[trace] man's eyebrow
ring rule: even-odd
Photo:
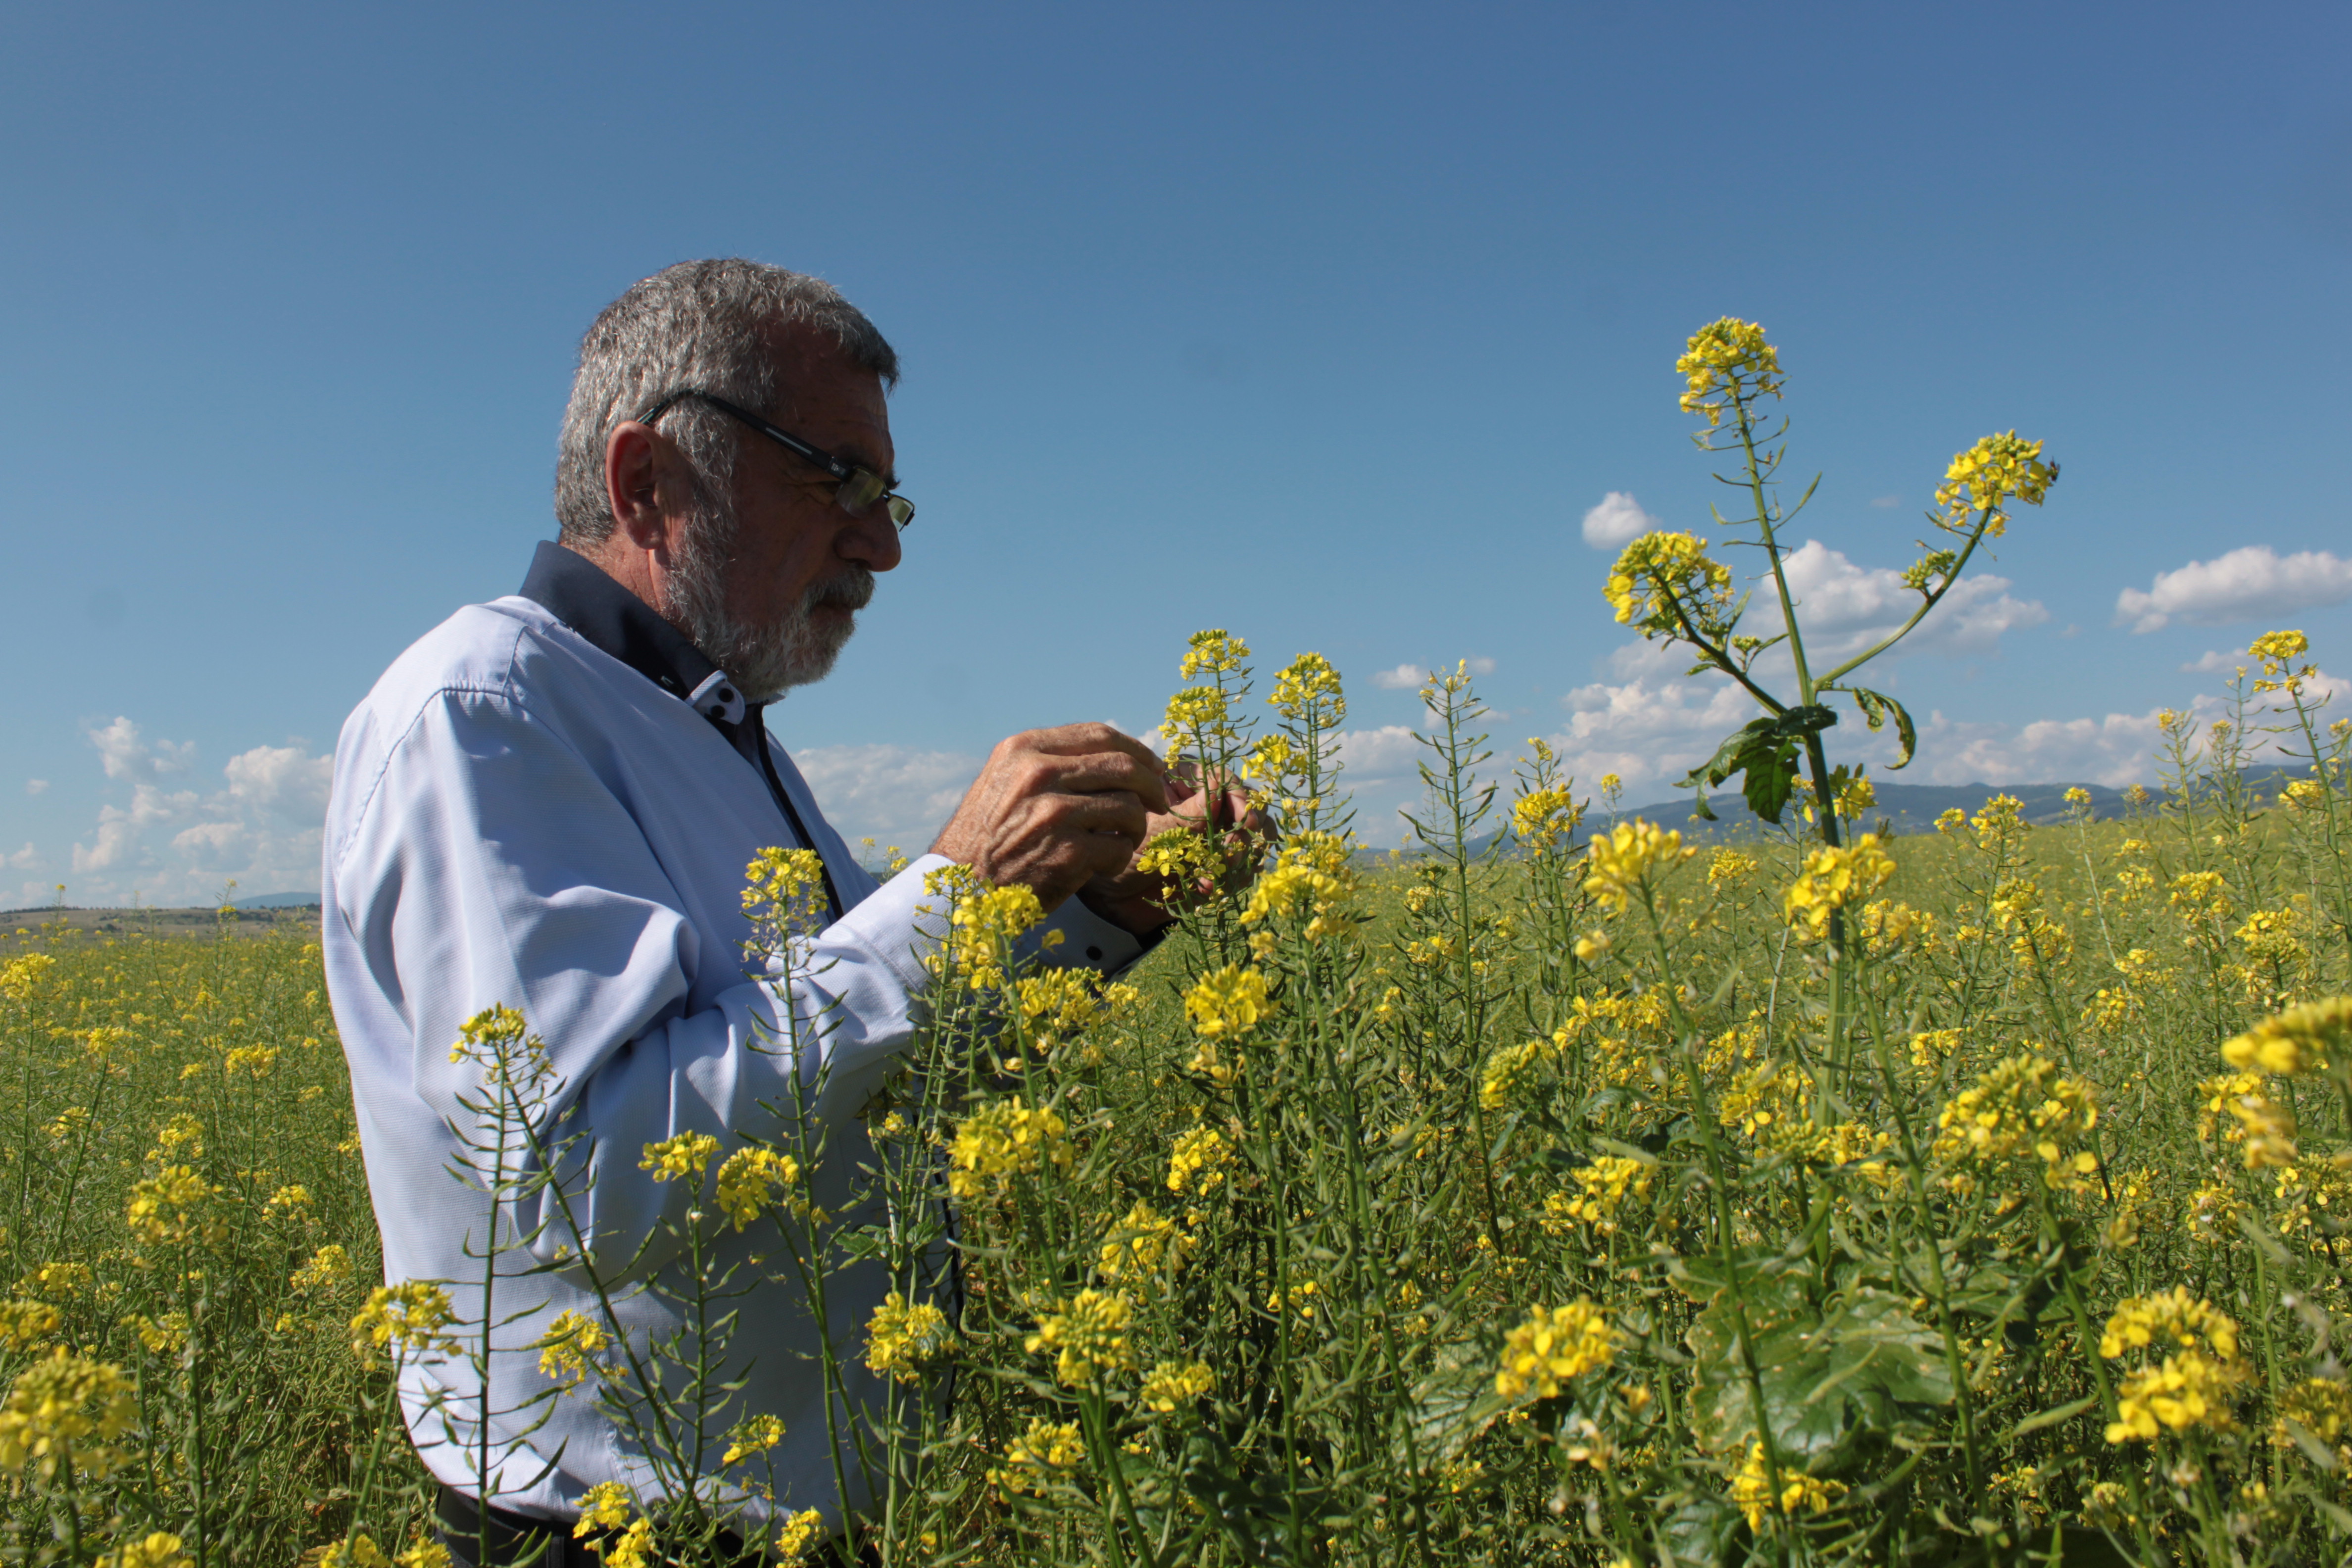
[[[880,476],[888,489],[896,491],[900,481],[894,466],[887,474],[865,448],[854,442],[835,449],[834,455],[853,466],[863,468]]]

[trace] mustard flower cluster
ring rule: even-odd
[[[1767,1517],[1776,1511],[1788,1517],[1802,1512],[1817,1515],[1826,1512],[1849,1489],[1843,1482],[1814,1478],[1782,1464],[1778,1476],[1781,1486],[1776,1495],[1771,1484],[1772,1472],[1763,1443],[1752,1442],[1741,1468],[1733,1479],[1732,1500],[1744,1515],[1750,1531],[1762,1531]]]
[[[1189,682],[1203,675],[1244,674],[1251,651],[1244,640],[1223,629],[1205,629],[1193,633],[1188,640],[1188,650],[1180,664],[1180,677]]]
[[[119,1367],[71,1353],[61,1346],[20,1371],[0,1411],[0,1474],[52,1483],[64,1468],[89,1479],[102,1479],[124,1461],[111,1442],[138,1424],[135,1387]]]
[[[761,850],[747,866],[740,906],[756,931],[774,941],[819,931],[826,922],[828,909],[822,859],[814,851],[771,847]]]
[[[1262,971],[1235,963],[1202,975],[1184,995],[1185,1011],[1196,1033],[1209,1038],[1234,1038],[1248,1034],[1272,1010],[1268,981]]]
[[[125,1542],[119,1549],[97,1558],[97,1568],[191,1568],[192,1562],[182,1536],[165,1531],[153,1531],[140,1539]],[[449,1568],[446,1550],[435,1545],[429,1548],[440,1556],[431,1561],[431,1568]],[[411,1553],[403,1553],[403,1568],[407,1568]]]
[[[956,972],[969,985],[984,990],[1004,985],[1011,942],[1044,919],[1043,906],[1033,889],[1020,883],[983,889],[967,868],[950,867],[926,875],[926,891],[950,893],[953,898],[948,942],[937,962]]]
[[[877,1307],[869,1321],[866,1363],[874,1373],[909,1384],[919,1381],[922,1366],[944,1354],[951,1343],[948,1320],[940,1308],[928,1302],[908,1302],[895,1289]]]
[[[2026,1053],[1998,1063],[1939,1111],[1933,1153],[1949,1164],[1973,1163],[1990,1167],[2014,1161],[2039,1160],[2049,1188],[2084,1191],[2098,1167],[2096,1153],[2083,1146],[2099,1119],[2095,1089],[2087,1082],[2060,1075],[2054,1062]],[[1956,1188],[1966,1191],[1974,1182],[1963,1173],[1949,1178]]]
[[[1339,674],[1319,652],[1302,654],[1277,674],[1273,694],[1267,700],[1285,718],[1300,724],[1312,720],[1320,728],[1334,728],[1345,721],[1347,709]]]
[[[1172,1218],[1160,1215],[1148,1203],[1137,1199],[1124,1218],[1118,1222],[1098,1249],[1098,1271],[1108,1282],[1133,1276],[1157,1276],[1171,1254],[1181,1257],[1186,1242]]]
[[[780,1445],[786,1434],[782,1419],[772,1413],[759,1413],[745,1417],[730,1433],[728,1446],[721,1457],[722,1465],[735,1465],[747,1458],[769,1452]]]
[[[2337,996],[2288,1009],[2225,1043],[2221,1049],[2225,1061],[2236,1068],[2284,1077],[2327,1073],[2333,1064],[2352,1055],[2344,1049],[2348,1031],[2352,1031],[2352,996]]]
[[[1095,1387],[1105,1373],[1129,1369],[1135,1364],[1128,1336],[1133,1310],[1125,1294],[1086,1289],[1059,1310],[1042,1319],[1035,1331],[1024,1337],[1024,1347],[1031,1354],[1054,1354],[1056,1380],[1068,1388]]]
[[[376,1288],[350,1324],[352,1350],[362,1361],[371,1362],[383,1351],[432,1352],[454,1349],[455,1342],[440,1331],[455,1320],[450,1300],[441,1287],[428,1281],[412,1280]]]
[[[1034,1173],[1048,1165],[1066,1168],[1074,1157],[1063,1117],[1048,1108],[1033,1108],[1015,1099],[1007,1099],[987,1103],[960,1124],[950,1149],[950,1189],[958,1199],[973,1200],[1003,1189],[1013,1176]]]
[[[1850,845],[1817,849],[1807,857],[1801,873],[1783,896],[1784,919],[1809,939],[1818,940],[1826,935],[1832,913],[1850,903],[1869,898],[1895,874],[1895,862],[1879,848],[1876,835],[1864,834]]]
[[[645,1145],[638,1168],[651,1173],[656,1183],[666,1183],[674,1179],[698,1182],[721,1144],[716,1136],[689,1131]]]
[[[204,1181],[189,1165],[173,1164],[133,1184],[126,1211],[126,1225],[136,1238],[151,1246],[184,1247],[200,1243],[217,1243],[226,1233],[227,1222],[215,1205],[221,1189]]]
[[[1231,1164],[1233,1151],[1218,1130],[1195,1127],[1179,1135],[1173,1144],[1166,1183],[1169,1191],[1179,1195],[1189,1194],[1204,1195],[1217,1188],[1224,1180],[1224,1170]]]
[[[2294,663],[2308,651],[2308,637],[2300,630],[2281,630],[2259,636],[2249,647],[2248,653],[2260,661],[2263,671],[2252,688],[2258,694],[2284,690],[2293,695],[2301,693],[2305,682],[2318,673],[2314,665]]]
[[[719,1166],[715,1184],[718,1207],[740,1233],[798,1187],[803,1170],[797,1158],[763,1146],[745,1145],[733,1152]]]
[[[1086,1448],[1076,1423],[1053,1423],[1041,1416],[1033,1418],[1025,1431],[1007,1443],[1003,1464],[988,1471],[988,1481],[1009,1491],[1024,1491],[1042,1495],[1054,1479],[1070,1475],[1086,1462]]]
[[[1495,1394],[1506,1399],[1549,1399],[1559,1396],[1561,1385],[1586,1373],[1609,1364],[1614,1356],[1614,1335],[1603,1308],[1589,1300],[1580,1299],[1557,1308],[1534,1307],[1525,1321],[1507,1331],[1495,1382]]]
[[[57,1308],[46,1302],[19,1299],[0,1303],[0,1347],[11,1352],[23,1352],[47,1344],[61,1329],[63,1319]]]
[[[2042,460],[2042,442],[2023,440],[2013,431],[1988,436],[1953,458],[1945,479],[1935,493],[1938,525],[1955,532],[1969,532],[1980,522],[1989,537],[2002,537],[2010,515],[2005,507],[2010,499],[2038,507],[2058,476],[2058,465]]]
[[[1164,1361],[1158,1363],[1142,1382],[1139,1394],[1141,1403],[1160,1415],[1171,1414],[1180,1406],[1205,1396],[1214,1389],[1214,1376],[1206,1363]]]
[[[1785,379],[1776,352],[1760,325],[1726,316],[1702,328],[1688,339],[1685,353],[1675,361],[1675,372],[1685,378],[1686,387],[1679,402],[1683,412],[1703,416],[1712,430],[1727,410],[1743,407],[1766,395],[1781,396]]]
[[[798,1561],[807,1555],[819,1542],[824,1533],[823,1515],[815,1509],[807,1509],[792,1515],[779,1528],[773,1549],[775,1554],[787,1563]]]
[[[536,1344],[541,1352],[539,1363],[541,1373],[563,1388],[574,1387],[599,1370],[595,1358],[612,1343],[604,1326],[570,1309],[552,1319]]]
[[[1617,913],[1623,914],[1636,892],[1651,876],[1691,858],[1696,850],[1684,847],[1679,831],[1664,830],[1638,817],[1592,839],[1588,849],[1584,889]]]
[[[2108,1321],[2098,1350],[2105,1360],[2139,1354],[2145,1363],[2117,1387],[2117,1419],[2107,1426],[2105,1436],[2110,1445],[2155,1440],[2163,1431],[2199,1428],[2222,1430],[2231,1426],[2231,1400],[2248,1373],[2238,1357],[2238,1325],[2209,1302],[2177,1286],[2170,1293],[2125,1300]]]
[[[1598,1234],[1612,1234],[1618,1229],[1618,1215],[1628,1198],[1645,1199],[1651,1192],[1654,1177],[1654,1166],[1637,1159],[1602,1154],[1569,1173],[1574,1191],[1556,1193],[1547,1198],[1545,1218],[1547,1230],[1570,1223],[1582,1226]]]
[[[1574,801],[1570,789],[1563,784],[1526,791],[1513,803],[1511,823],[1514,837],[1533,855],[1543,856],[1556,853],[1562,842],[1571,838],[1582,818],[1583,808]]]
[[[1629,543],[1617,558],[1603,590],[1619,623],[1634,626],[1644,637],[1685,637],[1693,630],[1713,637],[1727,630],[1733,601],[1731,572],[1705,554],[1707,542],[1685,531],[1643,533]]]
[[[1274,864],[1253,885],[1240,918],[1244,926],[1262,926],[1276,917],[1289,918],[1305,911],[1309,917],[1304,934],[1310,940],[1320,940],[1353,929],[1346,909],[1362,881],[1351,866],[1352,844],[1341,836],[1317,831],[1302,833],[1281,848]],[[1263,942],[1254,936],[1254,947],[1269,945],[1273,937],[1265,932]]]

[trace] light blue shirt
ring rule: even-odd
[[[796,837],[766,779],[689,700],[596,646],[532,598],[510,597],[463,609],[398,658],[341,730],[323,848],[323,951],[389,1281],[444,1280],[460,1316],[478,1318],[488,1199],[451,1172],[467,1164],[460,1097],[483,1098],[480,1068],[449,1059],[463,1024],[494,1005],[519,1008],[545,1047],[583,1176],[564,1183],[606,1279],[626,1279],[619,1321],[641,1344],[682,1330],[683,1259],[670,1227],[684,1224],[688,1183],[658,1184],[637,1167],[645,1144],[694,1130],[739,1147],[738,1133],[775,1134],[793,1070],[814,1084],[821,1064],[833,1167],[814,1173],[810,1197],[839,1209],[867,1144],[856,1113],[898,1063],[940,931],[922,879],[945,861],[927,855],[885,883],[860,868],[782,749],[759,731],[782,788],[825,862],[847,911],[814,939],[807,963],[746,979],[743,872],[756,852]],[[498,1417],[550,1387],[531,1347],[561,1311],[600,1316],[576,1257],[564,1267],[551,1202],[502,1220],[502,1235],[538,1233],[536,1251],[500,1267],[489,1373],[495,1504],[519,1512],[568,1521],[588,1486],[610,1479],[649,1489],[647,1459],[584,1386],[520,1419]],[[839,1513],[814,1356],[819,1331],[794,1287],[746,1269],[728,1370],[743,1386],[707,1424],[715,1436],[751,1411],[781,1415],[787,1435],[773,1454],[781,1508]],[[436,1477],[473,1492],[481,1390],[463,1359],[407,1357],[398,1381],[412,1435]],[[857,1400],[879,1392],[862,1363],[866,1321],[886,1287],[878,1274],[849,1271],[830,1285],[828,1333]],[[1117,969],[1142,945],[1072,900],[1047,924],[1064,934],[1055,958]],[[714,1268],[748,1264],[761,1234],[726,1228],[714,1244]],[[788,1062],[775,1046],[786,1007],[821,1046]]]

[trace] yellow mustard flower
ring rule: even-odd
[[[688,1131],[645,1145],[638,1169],[652,1173],[656,1183],[666,1183],[674,1179],[689,1179],[698,1183],[719,1147],[719,1140],[712,1135]]]
[[[1098,1384],[1104,1373],[1131,1368],[1134,1363],[1128,1336],[1133,1307],[1123,1294],[1086,1289],[1059,1310],[1044,1318],[1035,1331],[1024,1337],[1024,1347],[1031,1354],[1050,1353],[1055,1356],[1055,1380],[1071,1388],[1091,1388]]]
[[[2288,1009],[2223,1044],[2221,1054],[2234,1068],[2279,1076],[2295,1076],[2327,1072],[2333,1060],[2343,1058],[2347,1030],[2352,1030],[2352,996],[2337,996]]]
[[[103,1479],[127,1458],[111,1442],[133,1427],[138,1418],[134,1384],[117,1365],[70,1353],[61,1346],[20,1371],[0,1408],[0,1475],[35,1479],[46,1486],[67,1468],[85,1479]]]
[[[875,1373],[908,1384],[919,1381],[922,1367],[944,1354],[951,1344],[947,1316],[939,1307],[929,1302],[909,1302],[895,1289],[877,1307],[869,1321],[866,1363]]]
[[[810,1553],[823,1540],[825,1533],[823,1516],[816,1509],[806,1509],[793,1514],[779,1527],[773,1552],[787,1562],[797,1561]]]
[[[1848,1489],[1843,1482],[1807,1476],[1784,1462],[1778,1470],[1781,1488],[1776,1496],[1771,1486],[1771,1471],[1762,1442],[1752,1443],[1740,1470],[1733,1479],[1732,1499],[1752,1531],[1762,1531],[1767,1516],[1776,1511],[1790,1517],[1801,1511],[1817,1515],[1826,1512]]]
[[[1161,1415],[1172,1414],[1177,1408],[1208,1394],[1214,1387],[1213,1373],[1204,1363],[1159,1362],[1142,1382],[1139,1398],[1148,1408]]]
[[[797,1158],[763,1146],[746,1144],[734,1152],[720,1164],[715,1183],[717,1205],[739,1233],[797,1188],[802,1172]]]
[[[1193,1128],[1179,1135],[1173,1144],[1166,1183],[1169,1192],[1179,1194],[1206,1195],[1224,1181],[1223,1172],[1231,1163],[1233,1151],[1217,1129]]]
[[[1086,1448],[1076,1423],[1053,1423],[1041,1416],[1032,1418],[1025,1431],[1007,1443],[1003,1465],[988,1471],[988,1481],[1011,1491],[1043,1493],[1055,1479],[1074,1473],[1086,1460]]]
[[[584,1538],[599,1531],[619,1529],[627,1521],[634,1500],[629,1489],[619,1481],[604,1481],[591,1486],[582,1498],[579,1518],[573,1533],[576,1538]]]
[[[954,1196],[970,1201],[1002,1189],[1015,1176],[1034,1173],[1048,1165],[1066,1168],[1074,1157],[1064,1119],[1049,1108],[1033,1108],[1017,1100],[1006,1099],[986,1104],[960,1123],[950,1149],[950,1188]]]
[[[612,1342],[604,1325],[573,1310],[567,1310],[556,1315],[536,1344],[541,1351],[539,1363],[541,1373],[563,1388],[572,1388],[598,1371],[597,1358]]]
[[[454,1348],[454,1341],[440,1331],[456,1319],[448,1296],[439,1285],[428,1281],[412,1280],[376,1288],[350,1324],[353,1351],[364,1361],[373,1361],[377,1353],[386,1350],[433,1352]]]
[[[1626,911],[1633,897],[1652,875],[1690,858],[1696,850],[1683,847],[1680,832],[1660,828],[1638,817],[1592,839],[1588,850],[1584,889],[1620,915]]]
[[[1785,380],[1775,346],[1769,343],[1760,325],[1727,316],[1706,325],[1687,340],[1685,349],[1675,363],[1675,373],[1685,377],[1686,385],[1679,404],[1684,412],[1703,416],[1711,429],[1717,427],[1727,410],[1743,410],[1762,396],[1781,396]]]
[[[1559,1395],[1562,1384],[1613,1361],[1615,1337],[1603,1308],[1588,1300],[1580,1299],[1557,1308],[1534,1307],[1525,1321],[1507,1331],[1495,1381],[1495,1394],[1503,1398],[1550,1399]]]
[[[1801,873],[1783,896],[1784,913],[1788,922],[1815,940],[1826,935],[1832,912],[1869,896],[1895,874],[1895,862],[1879,848],[1876,835],[1864,834],[1849,846],[1819,848],[1807,857]]]
[[[2010,515],[2005,504],[2011,500],[2038,507],[2057,478],[2058,465],[2042,460],[2042,442],[2023,440],[2013,431],[1988,436],[1953,458],[1944,481],[1935,493],[1938,525],[1955,532],[1969,532],[1980,524],[1989,537],[2002,537]]]
[[[785,1434],[784,1425],[780,1417],[771,1413],[761,1413],[747,1416],[730,1432],[729,1444],[721,1458],[722,1465],[734,1465],[744,1459],[772,1451],[781,1443]]]
[[[1705,554],[1708,542],[1686,531],[1655,531],[1637,537],[1623,548],[1604,584],[1604,595],[1620,624],[1633,626],[1645,638],[1684,637],[1693,631],[1717,638],[1727,629],[1734,599],[1730,570]]]

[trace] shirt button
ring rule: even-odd
[[[1100,962],[1104,956],[1103,950],[1097,945],[1090,945],[1087,950],[1087,955],[1090,961]]]

